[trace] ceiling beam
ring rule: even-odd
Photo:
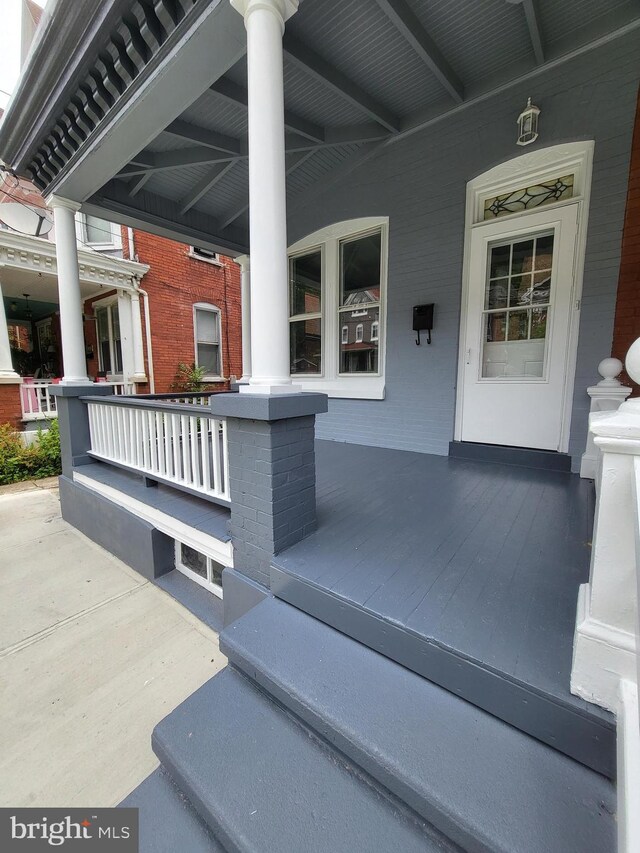
[[[192,188],[178,203],[180,210],[180,215],[184,215],[189,210],[233,168],[239,160],[236,159],[225,164],[215,164]]]
[[[245,146],[241,145],[241,154],[236,156],[204,146],[196,146],[164,152],[154,152],[144,151],[139,154],[114,177],[126,179],[155,172],[167,171],[178,168],[197,165],[234,162],[247,157]],[[338,147],[349,144],[366,143],[390,138],[391,134],[377,123],[367,123],[326,129],[324,143],[315,143],[297,136],[286,136],[286,154],[292,154],[302,152],[314,152],[322,149]]]
[[[286,32],[283,39],[283,47],[285,54],[293,63],[320,82],[331,89],[344,99],[392,132],[397,132],[400,127],[400,119],[389,110],[342,73],[304,44],[299,42]]]
[[[284,174],[288,176],[294,172],[312,157],[316,150],[311,150],[306,152],[299,152],[290,156],[288,165]],[[248,202],[234,209],[220,224],[220,230],[223,231],[249,209],[249,204]]]
[[[508,0],[506,1],[514,5],[518,4],[522,5],[525,15],[531,43],[537,65],[542,65],[545,61],[545,53],[540,22],[540,15],[538,5],[538,0]]]
[[[148,170],[138,178],[134,177],[131,182],[131,188],[129,192],[129,197],[134,198],[144,187],[154,172]]]
[[[300,117],[285,108],[285,128],[315,142],[322,142],[324,138],[323,128],[308,120]],[[210,87],[211,91],[231,102],[244,107],[246,110],[248,103],[248,95],[247,90],[232,81],[222,77]]]
[[[174,121],[163,130],[164,133],[171,135],[177,138],[225,152],[233,154],[242,154],[242,144],[241,140],[224,134],[206,129],[178,119]]]
[[[455,101],[459,103],[464,100],[464,86],[449,64],[429,34],[424,28],[418,18],[404,0],[376,0],[378,5],[420,58],[427,66]]]

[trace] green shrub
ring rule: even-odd
[[[194,363],[188,364],[182,362],[178,364],[177,371],[171,386],[171,390],[179,393],[196,393],[210,390],[210,386],[204,381],[205,371],[204,367],[198,366]]]
[[[29,446],[24,445],[19,434],[8,424],[0,425],[0,486],[29,479],[37,479],[61,474],[60,443],[59,429],[57,420],[53,420],[48,431],[38,430],[36,440]]]

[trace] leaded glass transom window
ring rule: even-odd
[[[570,174],[532,185],[509,192],[488,198],[484,202],[484,220],[489,220],[535,208],[544,205],[572,198],[574,189],[574,175]]]
[[[491,246],[489,250],[483,321],[484,332],[482,374],[484,378],[542,377],[544,373],[545,345],[548,318],[552,299],[551,287],[554,234],[544,234]]]

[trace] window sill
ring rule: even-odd
[[[385,399],[385,379],[381,376],[365,377],[367,376],[327,378],[318,378],[292,375],[291,379],[294,384],[301,386],[303,391],[326,393],[330,398],[343,399],[358,399],[381,400]]]
[[[225,377],[221,376],[210,376],[207,375],[203,376],[202,381],[208,383],[222,383],[227,381]]]

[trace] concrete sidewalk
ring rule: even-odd
[[[158,765],[150,747],[151,731],[157,722],[226,664],[214,633],[168,595],[63,522],[56,489],[35,487],[26,491],[0,492],[0,806],[104,807],[116,805]]]

